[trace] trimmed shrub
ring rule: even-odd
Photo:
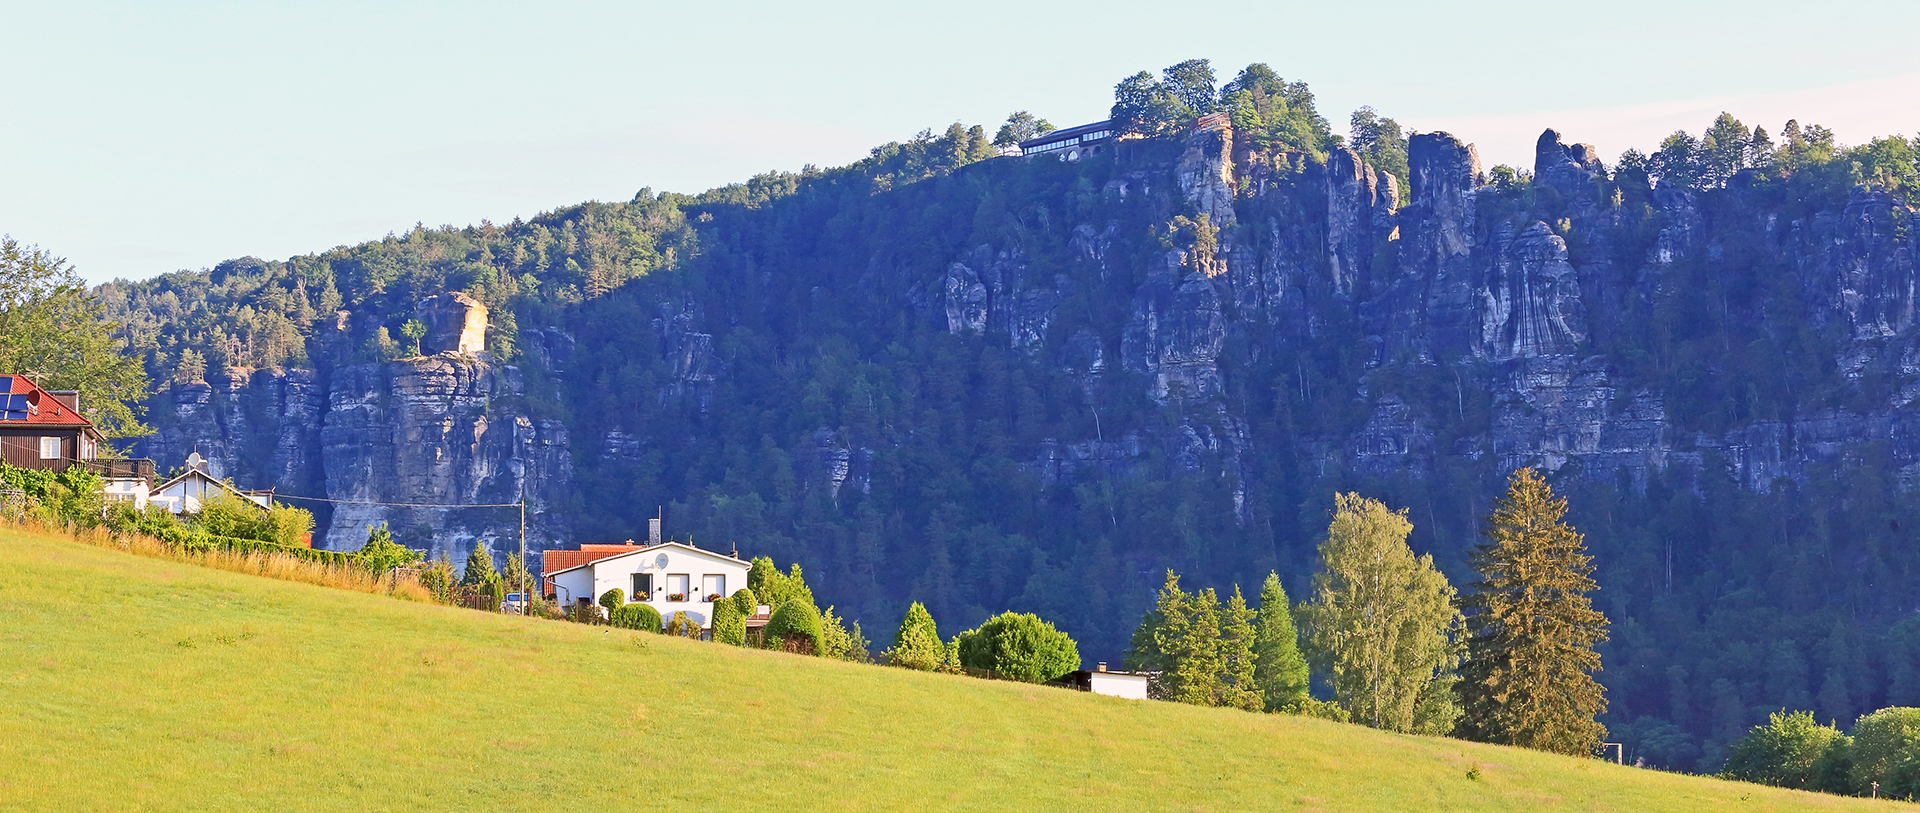
[[[753,616],[758,605],[758,599],[750,588],[742,588],[734,593],[729,599],[744,618]]]
[[[737,646],[744,645],[746,637],[746,616],[742,615],[733,599],[728,599],[714,603],[712,623],[712,640],[717,643],[723,643]]]
[[[598,600],[598,604],[607,609],[609,617],[622,606],[626,604],[624,592],[618,588],[614,588],[601,595]]]
[[[782,605],[773,612],[764,631],[767,647],[796,651],[801,646],[807,647],[805,654],[819,654],[824,652],[821,617],[811,603],[793,601]]]
[[[968,668],[992,670],[1002,678],[1041,684],[1078,669],[1080,660],[1077,644],[1067,635],[1034,614],[1005,612],[988,620],[975,630],[961,634],[958,638],[958,658],[961,665]]]
[[[662,617],[659,612],[647,604],[637,603],[628,603],[613,612],[610,622],[617,627],[658,633],[662,626]]]
[[[701,625],[693,620],[684,611],[676,611],[666,624],[665,634],[672,636],[698,639],[702,631]]]

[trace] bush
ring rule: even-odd
[[[575,603],[567,608],[566,615],[567,619],[576,623],[589,624],[599,624],[603,620],[601,614],[602,609],[599,605],[584,603]]]
[[[1005,612],[988,620],[975,630],[963,633],[958,638],[958,658],[961,665],[968,668],[992,670],[1003,678],[1033,683],[1047,682],[1078,669],[1080,662],[1077,644],[1067,635],[1034,614]]]
[[[835,615],[834,607],[830,606],[822,615],[822,639],[825,650],[821,653],[824,657],[866,663],[872,662],[868,650],[869,643],[862,633],[859,623],[855,620],[850,631],[845,625],[843,619]]]
[[[888,664],[924,671],[931,671],[939,667],[947,658],[946,646],[939,640],[936,624],[922,604],[914,602],[909,608],[896,633],[894,645],[884,652]]]
[[[423,587],[427,588],[437,602],[450,605],[454,600],[454,592],[457,582],[452,564],[444,559],[438,559],[431,562],[419,573],[418,580]]]
[[[356,555],[367,567],[377,573],[385,573],[398,567],[409,566],[422,560],[420,554],[399,544],[394,541],[386,523],[382,524],[375,528],[370,528],[368,539]]]
[[[819,654],[824,652],[821,617],[812,604],[801,601],[792,601],[782,605],[773,612],[764,630],[767,647],[797,651],[800,646],[806,647],[806,654]]]
[[[755,593],[750,588],[742,588],[734,593],[729,599],[744,618],[754,615],[759,603]]]
[[[618,608],[611,616],[612,626],[658,633],[662,627],[662,615],[651,606],[641,603],[629,603]]]
[[[607,609],[609,619],[614,612],[626,604],[624,592],[617,587],[604,593],[599,597],[598,604]]]
[[[716,602],[713,609],[712,630],[712,640],[717,643],[723,643],[737,646],[744,645],[746,633],[746,616],[741,614],[736,604],[732,599]]]
[[[1304,697],[1295,704],[1283,708],[1282,712],[1308,717],[1329,720],[1342,723],[1348,723],[1352,721],[1350,712],[1336,702],[1318,700],[1311,697]]]
[[[1819,725],[1810,711],[1787,712],[1782,711],[1771,714],[1769,724],[1752,728],[1747,735],[1733,744],[1721,776],[1725,778],[1806,790],[1828,790],[1819,775],[1823,761],[1830,761],[1835,750],[1846,748],[1848,738],[1835,727]]]
[[[1856,723],[1852,732],[1850,787],[1846,789],[1857,795],[1870,794],[1871,783],[1879,781],[1881,796],[1904,798],[1920,794],[1920,766],[1911,766],[1902,770],[1903,757],[1920,750],[1920,708],[1890,707],[1862,716]]]
[[[684,611],[676,611],[666,624],[665,634],[672,636],[683,637],[698,639],[701,635],[702,629],[701,625],[693,620]]]

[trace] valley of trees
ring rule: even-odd
[[[985,159],[1048,123],[1019,113],[999,133],[958,125],[879,148],[849,167],[771,173],[694,196],[642,190],[632,201],[581,204],[506,224],[429,228],[279,262],[245,258],[96,291],[153,381],[191,382],[230,366],[339,366],[407,355],[413,302],[444,290],[466,291],[493,309],[490,353],[525,367],[535,408],[572,428],[578,482],[577,531],[586,540],[632,537],[661,501],[678,527],[786,561],[809,561],[811,588],[875,629],[923,604],[936,643],[1009,610],[1036,613],[1072,635],[1088,658],[1118,660],[1148,612],[1216,619],[1252,634],[1224,659],[1226,679],[1194,678],[1176,691],[1249,708],[1307,708],[1300,668],[1308,658],[1341,675],[1371,655],[1306,648],[1299,662],[1273,648],[1287,634],[1233,585],[1312,605],[1348,589],[1342,576],[1316,577],[1324,546],[1405,538],[1398,574],[1426,585],[1422,630],[1459,627],[1468,643],[1506,606],[1489,599],[1456,619],[1441,610],[1493,555],[1481,534],[1510,473],[1462,455],[1436,455],[1431,468],[1386,476],[1358,472],[1304,442],[1346,436],[1367,422],[1372,398],[1391,393],[1432,424],[1436,450],[1468,444],[1492,419],[1492,363],[1378,364],[1350,307],[1313,312],[1313,335],[1284,334],[1253,320],[1238,322],[1221,357],[1224,404],[1242,419],[1253,456],[1244,477],[1220,477],[1220,447],[1189,460],[1157,441],[1214,414],[1204,399],[1150,399],[1147,378],[1110,361],[1093,377],[1069,337],[1111,334],[1171,244],[1193,247],[1195,214],[1164,194],[1118,197],[1105,187],[1137,167],[1177,161],[1177,139],[1137,139],[1081,163]],[[1845,462],[1760,493],[1736,482],[1714,448],[1700,447],[1700,473],[1656,473],[1646,481],[1555,480],[1591,558],[1592,610],[1612,620],[1602,635],[1578,606],[1564,616],[1599,652],[1607,735],[1656,767],[1717,770],[1751,727],[1784,708],[1843,722],[1884,706],[1920,705],[1920,586],[1912,542],[1920,508],[1882,443]],[[1649,156],[1628,150],[1595,185],[1619,226],[1564,234],[1573,255],[1638,265],[1659,239],[1662,189],[1690,193],[1717,248],[1678,257],[1594,322],[1589,353],[1604,357],[1619,388],[1659,390],[1677,437],[1885,402],[1899,375],[1894,360],[1843,375],[1834,368],[1846,331],[1813,317],[1791,267],[1771,252],[1766,213],[1785,223],[1842,210],[1859,183],[1907,196],[1920,181],[1920,150],[1898,135],[1847,148],[1820,127],[1788,122],[1776,135],[1723,116],[1698,135],[1676,134]],[[1137,134],[1174,133],[1204,113],[1227,112],[1241,148],[1289,203],[1244,202],[1262,217],[1303,219],[1331,150],[1348,145],[1407,189],[1408,132],[1376,110],[1355,111],[1338,137],[1304,84],[1254,64],[1218,86],[1210,65],[1198,60],[1125,79],[1115,91],[1114,120]],[[957,334],[923,312],[946,268],[979,246],[1020,247],[1029,276],[1064,280],[1045,350],[1012,347],[1005,333]],[[1463,652],[1441,649],[1409,655],[1431,671],[1350,709],[1399,730],[1438,730],[1433,680],[1501,679],[1469,670],[1445,677]],[[1479,194],[1483,222],[1568,220],[1570,201],[1520,168],[1494,167]],[[1073,479],[1044,477],[1035,451],[1090,440],[1142,450]],[[564,375],[546,373],[526,351],[531,331],[563,330],[578,346]],[[683,369],[688,332],[711,336],[710,378],[690,379]],[[1565,674],[1571,706],[1599,711],[1592,688]],[[1074,247],[1080,225],[1105,240],[1100,262]],[[1538,743],[1585,742],[1590,731],[1527,732]],[[1336,496],[1346,492],[1407,509],[1368,513]],[[638,437],[631,453],[604,453],[610,431]],[[1303,642],[1329,621],[1316,610],[1297,617]],[[1353,514],[1353,533],[1329,534],[1329,518]],[[1487,641],[1489,657],[1518,657],[1506,642]],[[1487,696],[1460,692],[1467,712]]]

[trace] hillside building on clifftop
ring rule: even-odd
[[[1107,120],[1056,130],[1019,143],[1020,155],[1027,156],[1050,154],[1066,161],[1075,161],[1101,152],[1115,134]]]

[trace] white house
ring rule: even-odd
[[[241,490],[209,474],[207,461],[196,452],[188,457],[186,471],[154,488],[146,500],[161,505],[173,514],[198,514],[204,503],[218,493],[226,492],[267,510],[272,507],[272,490],[256,491]]]
[[[676,612],[682,612],[705,628],[711,628],[713,602],[746,586],[750,563],[728,555],[668,540],[545,574],[561,604],[591,603],[611,589],[620,589],[630,602],[645,603],[657,610],[665,621]]]

